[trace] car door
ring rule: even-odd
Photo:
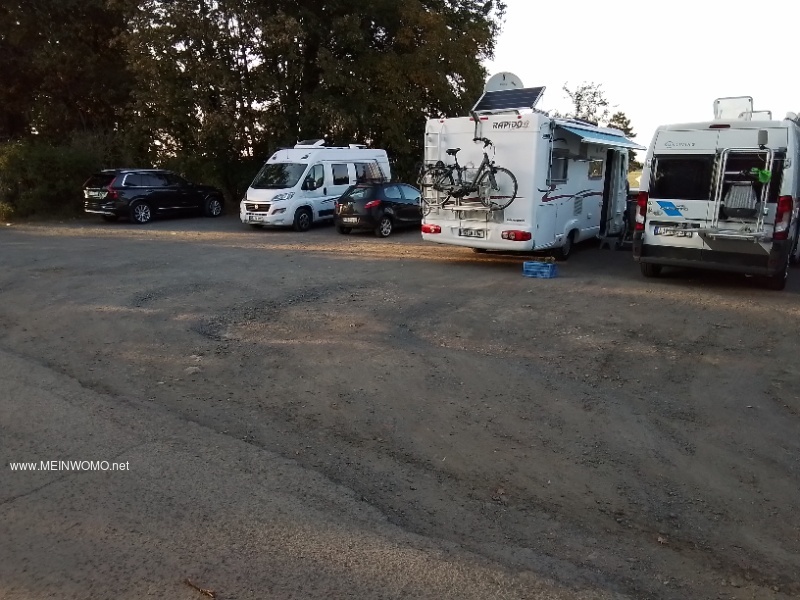
[[[175,207],[185,210],[195,210],[201,207],[202,198],[197,188],[178,175],[173,173],[164,173],[164,177],[168,183],[169,188],[177,203]]]
[[[165,210],[169,210],[169,206],[175,201],[170,198],[167,181],[158,173],[146,172],[140,174],[140,180],[142,185],[147,188],[146,200],[152,209],[157,212],[161,212]]]
[[[399,186],[403,195],[403,213],[402,217],[405,222],[413,223],[421,222],[422,214],[421,215],[420,196],[420,192],[415,188],[406,184],[404,184]]]
[[[305,176],[302,188],[304,197],[308,202],[312,209],[315,219],[325,218],[327,216],[333,216],[334,207],[332,202],[326,202],[325,177],[325,169],[323,163],[318,163],[311,167]]]

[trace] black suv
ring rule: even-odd
[[[84,209],[86,213],[99,214],[107,221],[115,221],[120,217],[128,217],[133,223],[142,224],[147,223],[159,214],[194,211],[201,211],[208,217],[219,217],[223,211],[223,193],[214,187],[189,183],[185,179],[170,171],[155,169],[115,169],[102,171],[91,176],[83,186],[85,202]]]

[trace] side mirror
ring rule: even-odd
[[[767,146],[769,142],[769,134],[768,130],[762,129],[758,131],[758,138],[757,142],[759,147],[763,148]]]

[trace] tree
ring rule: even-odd
[[[569,97],[573,105],[572,109],[567,115],[567,117],[580,119],[596,123],[604,122],[608,119],[611,105],[605,96],[605,92],[602,89],[602,84],[591,82],[585,82],[570,90],[569,85],[565,83],[562,89]]]
[[[28,0],[24,2],[5,1],[0,8],[0,70],[3,74],[3,83],[0,87],[0,139],[20,139],[36,134],[42,138],[58,142],[69,140],[75,132],[100,131],[112,129],[116,126],[119,109],[128,101],[130,78],[125,68],[126,58],[122,49],[112,43],[124,22],[120,12],[107,7],[105,0]]]
[[[636,137],[636,133],[634,133],[630,120],[625,114],[624,112],[619,111],[614,113],[608,121],[607,125],[623,131],[628,138],[632,139]],[[636,153],[629,149],[629,170],[634,171],[641,170],[643,165],[636,161]]]

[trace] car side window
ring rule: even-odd
[[[334,186],[341,185],[348,185],[350,182],[349,173],[347,164],[331,164],[333,183]]]
[[[399,187],[395,185],[391,185],[384,188],[384,197],[388,200],[397,200],[402,201],[402,195]]]
[[[141,175],[133,173],[128,173],[125,177],[123,184],[126,187],[142,187]]]
[[[312,180],[315,186],[314,189],[319,189],[323,187],[324,183],[324,170],[323,165],[317,163],[312,169],[309,174],[308,178]]]
[[[162,180],[153,174],[146,174],[142,173],[144,174],[140,174],[140,182],[143,187],[162,187],[166,184]]]
[[[177,187],[182,185],[186,182],[181,177],[175,174],[171,173],[165,173],[161,175],[170,187]]]
[[[405,185],[401,186],[406,202],[410,204],[417,204],[420,199],[420,192],[411,186]]]

